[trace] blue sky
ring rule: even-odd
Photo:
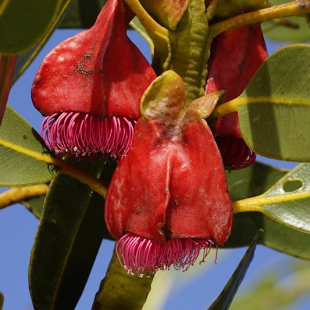
[[[28,286],[28,264],[32,245],[38,224],[38,220],[21,205],[14,205],[0,211],[0,289],[5,297],[4,310],[19,310],[32,309]],[[209,264],[202,265],[191,273],[176,273],[172,270],[169,278],[172,284],[172,291],[163,310],[174,309],[182,310],[195,309],[206,309],[218,295],[229,278],[246,250],[246,248],[241,249],[220,251],[217,265]],[[30,96],[30,89],[35,73],[43,58],[54,46],[66,38],[75,34],[77,30],[61,30],[56,32],[31,66],[13,87],[8,103],[21,114],[35,129],[39,131],[42,119],[41,114],[33,108]],[[84,293],[76,309],[81,310],[90,309],[93,301],[94,296],[105,273],[113,248],[113,241],[104,241]],[[254,260],[246,276],[245,281],[242,285],[241,290],[245,288],[262,274],[268,267],[278,262],[282,264],[297,260],[262,246],[258,246]],[[150,58],[147,44],[137,35],[131,35],[132,39],[146,55]],[[272,165],[284,168],[290,168],[295,164],[258,158]],[[277,46],[269,42],[268,47],[271,54]],[[296,304],[296,309],[302,309],[300,304]],[[196,276],[190,279],[194,272]]]

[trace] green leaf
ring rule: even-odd
[[[45,183],[51,180],[55,176],[51,168],[43,159],[50,157],[42,139],[32,127],[17,113],[12,108],[7,107],[0,130],[0,187],[8,187],[23,186],[33,184]]]
[[[27,51],[39,42],[44,36],[55,19],[63,0],[47,0],[43,1],[39,0],[4,0],[0,6],[0,13],[1,17],[0,22],[0,54],[18,54]]]
[[[111,261],[108,268],[106,276],[102,281],[99,290],[96,295],[92,308],[92,310],[102,310],[106,309],[111,310],[141,310],[151,289],[151,284],[153,279],[153,275],[149,277],[143,277],[141,278],[135,275],[133,276],[127,273],[121,265],[114,251]]]
[[[15,82],[29,66],[46,43],[58,25],[60,21],[66,14],[71,4],[76,2],[73,0],[62,0],[62,2],[57,13],[50,26],[46,31],[44,35],[41,39],[39,43],[38,43],[33,47],[29,50],[23,53],[18,55],[17,58],[15,69],[13,77],[13,81]]]
[[[216,20],[220,20],[227,19],[230,17],[237,16],[237,15],[242,13],[243,12],[247,12],[254,11],[268,7],[268,2],[270,1],[264,0],[245,0],[247,1],[241,0],[218,0],[216,5],[216,10],[214,15],[214,19]]]
[[[31,256],[29,275],[30,289],[35,309],[73,309],[78,301],[83,290],[100,246],[102,239],[106,233],[103,215],[104,199],[99,195],[91,191],[89,187],[66,175],[59,175],[52,183],[46,198],[40,223]],[[102,164],[88,164],[84,163],[82,168],[98,176],[102,169]]]
[[[262,194],[267,191],[271,187],[281,178],[286,175],[289,170],[276,168],[256,161],[254,164],[247,168],[238,170],[226,171],[226,176],[229,188],[229,191],[232,201],[235,201],[252,197]]]
[[[262,195],[248,199],[236,202],[234,205],[234,212],[243,212],[256,211],[264,214],[281,224],[300,231],[306,233],[310,234],[310,210],[309,206],[310,200],[310,164],[300,164],[287,174],[280,180],[269,190]]]
[[[234,220],[232,232],[228,240],[225,244],[225,247],[237,247],[246,246],[251,242],[251,238],[259,228],[264,230],[263,236],[259,239],[259,243],[292,256],[307,260],[310,260],[310,235],[301,232],[278,223],[261,213],[255,212],[248,212],[244,213],[239,213],[234,215]],[[227,179],[229,187],[229,191],[233,201],[243,199],[261,194],[265,192],[287,173],[287,171],[277,169],[257,162],[248,168],[227,173]],[[294,189],[294,184],[287,183],[293,187],[287,187],[287,191]]]
[[[106,1],[104,0],[92,0],[88,1],[82,0],[77,0],[73,2],[73,3],[68,12],[64,18],[58,28],[90,28],[94,24],[101,9]]]
[[[310,118],[310,94],[309,90],[310,76],[310,45],[293,45],[281,49],[268,58],[262,65],[256,73],[240,97],[234,100],[236,103],[240,100],[238,110],[240,126],[243,138],[249,147],[255,152],[264,156],[284,160],[305,162],[310,161],[310,132],[309,128]]]
[[[46,196],[44,195],[39,195],[41,196],[34,197],[27,200],[21,202],[21,204],[25,206],[33,215],[39,219],[41,218],[44,202]]]
[[[234,218],[233,230],[228,240],[225,244],[225,247],[231,248],[247,246],[251,240],[250,236],[260,228],[264,230],[264,235],[260,238],[259,243],[268,247],[289,255],[302,259],[310,261],[310,250],[309,246],[310,242],[310,235],[303,233],[280,224],[272,220],[263,214],[255,212],[250,213],[236,214]]]
[[[246,252],[232,276],[228,282],[225,286],[218,298],[212,304],[208,310],[215,310],[219,309],[224,310],[229,309],[231,303],[242,281],[251,262],[254,256],[254,252],[257,244],[257,242],[263,232],[262,230],[259,230],[252,241]]]

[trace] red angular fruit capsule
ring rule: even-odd
[[[117,241],[116,249],[120,262],[129,273],[148,274],[167,269],[173,266],[177,269],[186,269],[195,262],[201,249],[203,252],[203,260],[208,254],[212,245],[223,245],[231,232],[233,212],[221,157],[213,136],[204,118],[210,115],[218,99],[219,92],[205,96],[194,101],[186,109],[185,89],[182,79],[172,71],[167,71],[153,82],[142,98],[142,116],[135,126],[133,144],[126,156],[121,158],[111,180],[105,204],[105,219],[109,232]]]
[[[93,27],[66,40],[54,48],[43,61],[35,77],[32,88],[32,99],[35,106],[42,114],[47,116],[42,125],[42,133],[48,146],[60,156],[68,155],[80,159],[84,156],[105,156],[109,154],[113,156],[120,156],[126,152],[132,141],[133,125],[140,115],[139,105],[142,94],[156,76],[152,68],[138,49],[129,39],[126,34],[128,23],[134,16],[131,10],[123,5],[122,1],[108,0],[98,17]]]
[[[243,92],[253,75],[268,56],[265,43],[260,24],[254,24],[252,25],[247,25],[227,31],[217,36],[212,43],[211,50],[211,56],[208,65],[208,74],[205,92],[210,93],[221,89],[226,91],[226,102],[238,97]],[[248,148],[243,139],[239,128],[239,124],[237,112],[235,112],[218,118],[212,128],[213,132],[224,162],[225,168],[230,170],[244,168],[252,164],[255,160],[256,154]]]

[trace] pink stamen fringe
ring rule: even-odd
[[[41,135],[47,145],[57,156],[61,157],[68,156],[81,161],[84,157],[97,158],[103,158],[107,159],[108,157],[117,158],[125,154],[131,146],[133,138],[133,129],[135,121],[125,117],[113,116],[102,119],[85,113],[68,112],[54,114],[45,118],[42,123],[41,130]]]
[[[169,270],[172,265],[177,270],[186,271],[197,259],[202,249],[203,251],[202,259],[200,263],[204,262],[205,259],[209,253],[214,242],[209,239],[193,238],[175,238],[170,240],[165,244],[161,244],[153,240],[147,239],[127,232],[123,237],[119,239],[116,245],[116,252],[120,263],[128,273],[132,275],[136,274],[141,278],[144,274],[148,275],[153,274],[159,270]]]
[[[248,167],[254,163],[256,158],[256,154],[247,146],[242,138],[223,136],[216,136],[215,139],[221,154],[225,169],[230,170],[236,170]]]

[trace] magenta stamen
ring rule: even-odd
[[[254,163],[256,158],[256,154],[247,146],[242,138],[233,137],[227,136],[216,136],[215,139],[222,157],[225,169],[230,170],[236,170],[248,167]]]
[[[116,254],[121,264],[128,273],[132,275],[136,274],[141,277],[145,274],[153,274],[159,270],[169,270],[172,265],[177,270],[181,270],[185,271],[194,264],[198,257],[202,249],[203,251],[202,259],[200,263],[204,262],[214,243],[211,239],[191,238],[175,238],[170,240],[165,244],[161,244],[153,240],[148,239],[129,233],[128,233],[119,239],[116,245]]]
[[[136,121],[120,116],[111,116],[103,119],[83,113],[67,112],[53,114],[45,118],[42,123],[41,130],[41,134],[47,145],[57,156],[61,157],[68,156],[80,160],[86,157],[93,158],[102,158],[106,159],[109,157],[118,158],[126,153],[132,144],[133,136],[133,128]]]

